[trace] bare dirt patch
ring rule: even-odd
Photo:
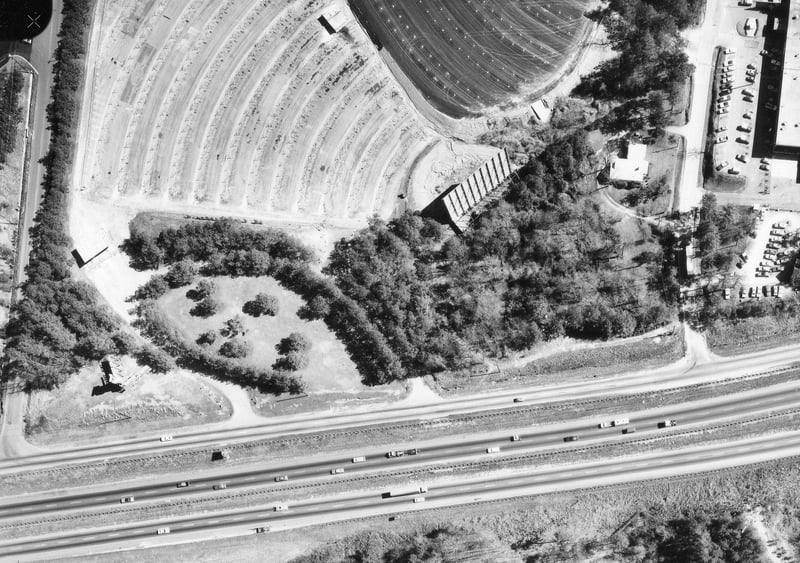
[[[197,377],[180,371],[155,375],[128,360],[125,365],[132,370],[142,370],[142,375],[126,388],[125,393],[108,393],[92,396],[92,388],[100,384],[100,368],[85,368],[69,379],[63,386],[52,391],[36,391],[31,397],[26,418],[28,439],[35,444],[76,443],[94,442],[100,439],[125,439],[142,432],[156,433],[166,429],[222,421],[231,415],[231,407],[228,401]]]

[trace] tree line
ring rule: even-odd
[[[17,67],[12,72],[0,74],[0,165],[7,163],[7,155],[14,151],[16,144],[18,126],[23,117],[23,108],[19,106],[19,99],[24,81],[22,73]]]
[[[389,344],[360,305],[341,291],[332,281],[319,275],[308,266],[313,254],[285,232],[273,229],[252,229],[225,219],[212,222],[194,222],[163,230],[156,235],[132,225],[130,238],[122,245],[136,268],[148,269],[171,265],[165,277],[155,276],[137,291],[134,297],[141,301],[153,301],[170,287],[170,273],[177,269],[184,270],[185,266],[177,265],[190,261],[200,264],[199,272],[204,275],[257,276],[265,275],[274,277],[285,287],[297,293],[307,301],[299,313],[306,319],[322,319],[344,344],[349,355],[367,384],[380,384],[405,377],[406,373]],[[182,342],[183,349],[177,351],[184,355],[192,348]],[[146,308],[141,313],[150,313]]]
[[[51,134],[49,150],[44,160],[43,197],[31,230],[30,262],[26,269],[26,279],[22,287],[22,298],[12,311],[8,325],[2,378],[6,381],[17,379],[28,389],[51,389],[86,363],[98,360],[110,353],[134,353],[135,339],[121,329],[118,319],[104,306],[99,303],[96,291],[91,285],[71,278],[72,261],[69,253],[72,243],[68,235],[67,221],[69,177],[74,147],[72,134],[76,126],[77,107],[80,97],[79,87],[83,71],[81,61],[84,54],[93,5],[92,0],[64,0],[63,17],[55,58],[52,100],[47,107],[47,117]]]

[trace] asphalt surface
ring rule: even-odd
[[[0,460],[0,474],[40,469],[68,463],[84,463],[124,456],[162,453],[176,447],[223,446],[239,442],[245,442],[282,436],[370,425],[434,418],[545,403],[560,400],[578,400],[613,395],[617,396],[642,392],[650,392],[703,382],[714,381],[788,367],[800,361],[800,348],[786,347],[729,358],[693,367],[680,365],[646,372],[636,372],[615,377],[543,387],[489,392],[479,395],[464,396],[430,404],[398,407],[389,406],[379,411],[346,412],[333,414],[307,413],[295,416],[277,417],[260,425],[232,429],[194,428],[190,431],[173,433],[174,442],[160,444],[158,436],[137,438],[129,440],[50,451],[45,453]],[[513,403],[514,398],[524,398],[523,404]]]
[[[380,492],[356,493],[331,499],[299,501],[289,504],[285,511],[274,511],[274,505],[283,504],[279,499],[270,507],[222,512],[216,514],[141,523],[42,537],[17,539],[0,543],[0,552],[5,558],[56,552],[61,549],[78,549],[83,554],[113,550],[121,547],[121,542],[155,538],[159,528],[169,528],[169,533],[161,536],[163,543],[187,540],[180,537],[190,532],[206,531],[210,535],[221,528],[237,526],[239,533],[253,532],[259,526],[280,529],[306,525],[309,517],[322,518],[329,514],[339,520],[374,514],[390,514],[411,509],[447,506],[561,490],[599,486],[672,476],[800,454],[800,434],[783,434],[774,440],[745,440],[706,447],[590,463],[568,468],[563,467],[532,469],[527,473],[438,484],[422,494],[411,494],[413,487],[404,487],[402,496],[383,498]],[[425,497],[425,502],[413,503],[412,498]]]
[[[419,444],[418,454],[388,458],[386,450],[354,451],[350,457],[332,457],[296,463],[270,465],[256,469],[243,469],[197,478],[186,472],[187,487],[179,487],[173,479],[155,483],[152,479],[142,485],[122,487],[110,485],[90,491],[69,494],[62,492],[45,496],[29,495],[17,499],[9,498],[0,504],[0,520],[22,517],[31,517],[60,511],[119,505],[122,497],[134,497],[134,502],[146,500],[165,500],[188,494],[212,492],[215,485],[226,483],[226,492],[242,487],[291,486],[297,481],[318,478],[336,479],[381,470],[405,470],[421,464],[450,464],[487,456],[530,454],[560,446],[575,448],[615,438],[619,440],[635,440],[670,431],[658,428],[658,423],[668,419],[678,421],[678,430],[688,425],[694,428],[730,422],[732,418],[756,417],[770,411],[800,408],[800,383],[793,382],[771,388],[723,397],[715,404],[682,403],[668,409],[660,408],[629,415],[620,413],[612,418],[630,417],[630,423],[620,427],[599,428],[598,423],[606,420],[584,421],[556,428],[544,427],[518,433],[519,441],[511,441],[511,435],[492,437],[482,436],[475,439],[459,439],[437,444]],[[354,456],[365,456],[367,461],[352,463]],[[565,443],[566,436],[578,436],[578,441]],[[488,454],[487,448],[501,448],[499,453]],[[274,480],[280,476],[288,476],[286,484]],[[623,428],[636,429],[632,434],[622,434]],[[345,471],[341,474],[330,474],[337,467]]]

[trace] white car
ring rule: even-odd
[[[129,503],[134,502],[134,497],[132,496],[124,496],[126,497],[121,497],[120,502],[121,503]]]
[[[731,95],[729,94],[725,94],[727,95],[720,95],[718,99],[718,102],[726,102],[730,100],[731,99]]]
[[[413,499],[413,503],[416,503],[425,502],[425,497],[416,497]]]
[[[717,171],[719,171],[729,166],[729,161],[725,160],[722,162],[716,167]]]
[[[333,475],[340,474],[344,473],[344,468],[335,468],[330,470],[330,474]]]
[[[717,137],[715,141],[716,144],[720,144],[724,143],[728,140],[728,136],[722,135],[721,135]]]
[[[717,109],[717,114],[719,115],[723,115],[729,113],[729,109],[727,108],[721,108]]]
[[[730,106],[730,102],[728,101],[722,101],[717,104],[718,109],[719,108],[726,108]]]
[[[753,117],[753,111],[748,111],[743,114],[743,118],[748,119],[752,119]]]
[[[737,175],[741,173],[741,172],[738,168],[732,167],[728,169],[728,173],[732,175]]]
[[[288,510],[288,505],[284,504],[278,504],[273,507],[273,511],[275,512],[284,511]]]
[[[157,534],[160,535],[169,534],[170,532],[170,528],[166,527],[162,528],[160,528],[157,530]]]
[[[735,158],[741,162],[743,163],[747,163],[748,159],[748,157],[744,154],[740,154],[737,154]]]
[[[366,461],[366,457],[364,456],[359,456],[352,458],[352,463],[357,463],[364,462]]]
[[[167,434],[160,437],[160,441],[163,442],[168,442],[173,440],[173,436],[171,434]]]

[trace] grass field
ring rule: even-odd
[[[243,337],[253,345],[253,351],[242,361],[256,367],[269,367],[279,357],[274,345],[294,331],[302,333],[313,343],[309,353],[309,365],[299,372],[309,392],[355,392],[363,389],[358,372],[342,345],[320,320],[310,322],[300,319],[296,313],[304,303],[301,297],[281,287],[275,280],[266,277],[254,278],[236,278],[220,277],[212,279],[217,287],[214,296],[223,305],[216,314],[207,318],[194,317],[189,312],[196,303],[186,297],[187,287],[172,290],[158,301],[165,313],[187,340],[192,342],[203,332],[222,329],[226,320],[239,315],[247,332]],[[278,298],[279,310],[276,316],[264,316],[256,318],[242,313],[242,305],[262,291]],[[216,350],[226,339],[220,335],[212,347]]]
[[[373,38],[383,46],[415,85],[436,108],[452,116],[460,117],[503,102],[519,92],[523,84],[542,83],[560,71],[568,55],[575,50],[589,21],[582,16],[590,2],[586,0],[491,2],[484,0],[437,0],[431,1],[349,0],[353,11]]]

